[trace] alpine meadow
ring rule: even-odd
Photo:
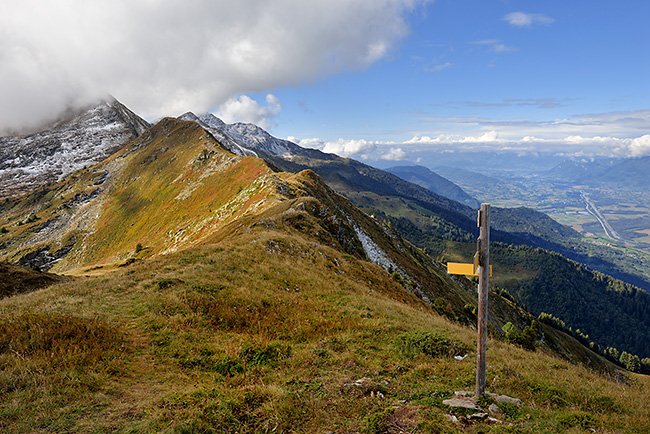
[[[650,104],[648,44],[650,4],[516,0],[364,0],[292,2],[288,0],[52,2],[32,0],[7,4],[0,17],[0,433],[327,434],[650,434]]]

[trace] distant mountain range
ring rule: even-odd
[[[650,184],[650,157],[645,157],[629,158],[621,160],[609,159],[602,159],[590,161],[568,160],[557,166],[547,173],[549,177],[556,179],[573,182],[578,184],[595,185],[614,185],[621,188],[647,188]]]
[[[445,178],[423,166],[398,166],[385,169],[388,172],[394,174],[405,180],[421,186],[430,190],[435,193],[457,201],[466,205],[472,208],[480,208],[480,202],[468,194],[457,185]]]

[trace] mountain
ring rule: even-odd
[[[472,255],[476,237],[476,210],[439,195],[426,188],[404,180],[394,175],[359,162],[310,149],[307,154],[294,144],[285,146],[282,156],[274,155],[272,147],[258,146],[257,150],[275,167],[294,173],[308,169],[314,171],[332,188],[367,213],[393,226],[407,239],[419,247],[425,247],[431,256],[466,262]],[[588,264],[594,268],[645,288],[650,285],[647,280],[625,270],[609,256],[601,255],[594,247],[581,244],[579,234],[574,230],[558,223],[546,215],[529,208],[492,208],[492,241],[518,246],[530,246],[559,252],[574,261]],[[533,306],[535,313],[570,313],[564,319],[570,326],[588,332],[593,340],[609,345],[616,345],[608,331],[594,326],[605,311],[585,317],[573,315],[584,310],[576,303],[567,302],[559,311],[553,295],[560,285],[557,276],[545,267],[545,261],[532,262],[530,271],[519,273],[517,264],[509,261],[507,255],[502,258],[495,258],[495,264],[504,266],[503,275],[514,276],[521,288],[532,288],[531,282],[535,281],[534,288],[545,288],[539,295],[540,303],[531,304],[527,289],[513,292],[519,301]],[[627,324],[634,323],[634,339],[619,340],[621,349],[649,356],[648,349],[644,343],[646,326],[639,323],[644,321],[641,314],[650,302],[643,292],[637,297],[639,311],[617,315],[615,328],[619,329]],[[603,285],[594,276],[578,291],[597,295],[602,300],[613,300],[612,308],[628,309],[625,297],[618,297],[621,282]],[[260,133],[258,128],[248,127],[249,131],[258,131],[255,135],[267,137],[264,143],[284,142]],[[463,257],[458,257],[457,242],[467,242]],[[523,262],[531,262],[519,249],[517,254],[509,253]],[[569,261],[567,267],[580,268],[575,262]],[[214,127],[228,128],[221,124],[213,123]]]
[[[262,159],[233,154],[197,123],[165,118],[106,160],[21,197],[4,199],[0,204],[1,217],[6,223],[0,237],[2,259],[32,268],[78,276],[101,274],[127,267],[135,263],[208,244],[215,244],[264,229],[289,231],[358,259],[374,263],[405,289],[431,305],[437,304],[450,318],[466,318],[466,305],[475,304],[475,290],[450,278],[441,265],[405,241],[389,228],[356,208],[348,200],[331,190],[314,172],[307,170],[296,173],[278,172]],[[517,310],[491,318],[497,329],[507,322],[522,322]],[[284,243],[268,242],[267,247],[271,252],[283,247]],[[496,306],[507,301],[494,301]]]
[[[196,244],[220,227],[253,207],[260,210],[272,203],[270,193],[274,188],[291,190],[263,160],[232,154],[208,132],[194,123],[163,119],[135,140],[97,165],[21,198],[6,199],[0,206],[7,220],[4,248],[8,258],[22,264],[60,272],[92,264],[118,262],[137,254],[153,255],[170,252]]]
[[[0,236],[2,259],[33,268],[74,275],[100,274],[132,265],[137,262],[208,244],[217,243],[266,228],[300,233],[313,241],[338,249],[344,254],[376,264],[409,291],[453,318],[466,317],[465,306],[475,304],[475,291],[447,275],[444,267],[405,241],[388,227],[354,207],[348,200],[334,192],[311,169],[295,173],[278,172],[262,159],[230,153],[210,132],[196,123],[165,118],[104,161],[21,197],[5,199],[0,205],[3,221],[7,222]],[[517,315],[504,306],[500,315],[490,319],[498,329],[507,322],[521,322]],[[272,251],[277,247],[271,243],[267,247]],[[494,307],[504,302],[496,299]]]
[[[441,241],[445,239],[470,241],[476,238],[475,210],[387,172],[359,162],[314,150],[306,150],[290,142],[274,138],[259,128],[248,124],[247,131],[255,131],[255,137],[264,137],[264,140],[257,139],[239,143],[243,148],[257,143],[257,152],[275,167],[292,172],[308,169],[313,170],[326,181],[328,185],[368,213],[383,218],[402,219],[402,230],[407,230],[418,239],[423,239],[410,229],[417,228],[438,240],[435,246],[427,241],[427,247],[433,255],[444,254],[445,248]],[[493,240],[513,244],[547,248],[563,254],[576,261],[587,264],[593,268],[646,289],[650,288],[650,282],[644,274],[624,268],[627,263],[624,257],[619,258],[608,249],[582,243],[577,232],[562,226],[546,215],[528,208],[499,209],[493,206]],[[506,191],[519,187],[482,175],[458,169],[441,169],[442,173],[454,172],[454,176]],[[226,131],[229,127],[212,115],[201,115],[202,119],[211,122],[214,128],[221,127]],[[274,146],[261,146],[262,142]],[[281,148],[283,152],[273,152]],[[414,237],[409,239],[417,243]]]
[[[208,131],[227,149],[234,154],[241,156],[250,156],[259,157],[256,152],[241,145],[236,141],[230,138],[227,134],[222,131],[226,125],[223,121],[213,116],[209,117],[204,117],[208,123],[204,122],[193,113],[188,112],[178,117],[179,120],[195,122]]]
[[[480,202],[466,193],[460,187],[425,167],[421,166],[396,166],[385,170],[390,173],[396,175],[405,180],[421,186],[430,190],[433,192],[464,204],[472,208],[480,208]]]
[[[366,214],[328,186],[314,171],[281,172],[262,159],[235,154],[198,123],[165,118],[103,161],[25,195],[0,201],[0,214],[6,231],[0,231],[3,258],[76,276],[45,289],[0,299],[0,425],[5,432],[323,432],[396,432],[400,430],[459,433],[469,431],[574,432],[588,428],[616,431],[622,426],[642,433],[648,429],[647,377],[625,372],[559,329],[542,322],[496,290],[490,293],[489,391],[518,398],[522,403],[478,400],[485,411],[494,402],[492,427],[442,403],[457,391],[474,386],[476,285],[464,277],[447,275],[443,265],[409,243],[387,224]],[[463,211],[464,206],[423,191],[422,204],[432,204],[434,199]],[[387,188],[395,176],[371,171],[366,176]],[[336,161],[353,174],[366,168],[347,161]]]
[[[220,138],[224,137],[227,142],[230,143],[229,148],[233,153],[243,153],[247,155],[289,158],[295,156],[301,156],[313,158],[327,158],[327,155],[317,150],[303,148],[292,142],[274,137],[262,128],[250,123],[241,123],[227,124],[212,114],[207,113],[197,116],[190,112],[183,115],[178,119],[185,120],[189,120],[197,122]]]
[[[415,292],[425,298],[450,293],[457,310],[472,299],[470,295],[460,296],[440,281],[452,282],[444,276],[433,280],[422,273],[431,268],[441,275],[439,264],[435,264],[379,223],[358,210],[345,199],[332,191],[313,172],[285,173],[277,172],[262,159],[238,156],[230,152],[208,132],[195,123],[166,118],[104,161],[22,197],[5,199],[0,205],[3,219],[6,223],[1,239],[3,259],[44,270],[77,274],[99,269],[124,266],[140,259],[164,255],[232,235],[239,231],[248,231],[256,225],[275,225],[274,221],[264,216],[279,214],[282,221],[313,232],[315,238],[352,256],[369,260],[396,274]]]
[[[644,190],[650,183],[650,157],[634,157],[636,158],[615,159],[611,158],[585,161],[575,160],[566,160],[546,173],[551,178],[587,185],[600,186],[606,185],[612,187],[639,190]]]
[[[491,247],[491,259],[496,267],[512,270],[509,274],[501,274],[491,279],[493,284],[505,289],[535,313],[545,312],[563,320],[575,330],[581,330],[583,334],[589,335],[584,340],[597,342],[603,349],[609,346],[633,353],[643,357],[650,357],[650,294],[634,286],[592,270],[559,254],[541,249],[535,249],[525,246],[514,247],[497,244]],[[515,277],[525,275],[529,277],[523,279]]]
[[[160,432],[164,433],[357,432],[410,432],[459,434],[469,432],[580,432],[591,429],[607,432],[648,432],[648,377],[620,371],[564,333],[542,323],[533,328],[530,315],[491,292],[489,301],[495,313],[513,311],[512,325],[527,324],[535,343],[535,352],[493,337],[488,342],[488,390],[507,403],[491,397],[479,402],[481,410],[454,409],[443,403],[458,390],[472,390],[475,379],[475,329],[451,321],[407,290],[408,285],[373,263],[348,254],[328,235],[327,222],[334,223],[333,215],[309,214],[314,197],[286,198],[289,206],[252,220],[234,221],[228,235],[184,250],[141,260],[108,273],[105,268],[37,292],[0,299],[0,425],[5,433]],[[492,406],[491,421],[467,417]],[[572,363],[545,349],[549,344],[563,351]],[[445,314],[447,305],[443,300],[436,308]],[[317,183],[312,174],[305,173],[307,183]],[[500,323],[491,327],[498,334]]]
[[[92,106],[67,112],[62,118],[38,132],[23,136],[0,137],[0,198],[20,194],[40,186],[60,179],[77,170],[101,161],[148,128],[149,124],[116,100],[110,99]]]
[[[630,188],[639,189],[645,191],[650,184],[650,157],[645,157],[629,158],[615,163],[609,167],[606,167],[588,174],[584,177],[579,179],[583,182],[590,182],[594,184],[605,184],[618,186],[620,188]]]
[[[576,181],[586,177],[590,177],[593,173],[602,171],[616,164],[616,159],[577,160],[573,159],[569,159],[562,162],[551,169],[546,174],[549,178],[554,179],[568,181]]]

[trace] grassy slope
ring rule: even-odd
[[[31,252],[47,249],[50,255],[66,247],[73,250],[53,265],[52,271],[61,272],[80,267],[99,266],[133,257],[141,258],[194,245],[216,229],[247,212],[249,208],[263,206],[273,188],[273,172],[262,160],[235,156],[226,150],[205,131],[193,123],[165,119],[122,150],[105,161],[60,182],[21,198],[7,200],[0,204],[7,232],[1,235],[5,259],[17,262]]]
[[[259,159],[232,159],[191,124],[165,120],[116,158],[33,195],[2,204],[23,224],[10,225],[9,234],[25,240],[48,227],[42,221],[56,221],[54,210],[76,210],[75,199],[90,197],[98,184],[104,188],[94,233],[69,236],[79,263],[91,265],[134,254],[143,259],[104,275],[110,266],[85,267],[94,277],[84,277],[45,290],[0,301],[0,426],[7,432],[207,432],[320,431],[353,432],[374,427],[397,406],[392,423],[414,421],[422,432],[459,431],[443,415],[442,399],[455,390],[473,387],[472,357],[460,361],[447,357],[474,345],[474,332],[440,317],[436,312],[472,324],[463,306],[475,304],[473,287],[465,278],[450,279],[437,264],[333,192],[311,171],[294,174],[271,173]],[[524,409],[506,408],[509,419],[524,432],[592,426],[619,429],[630,426],[647,429],[639,415],[646,407],[626,409],[647,390],[645,380],[625,386],[545,355],[528,353],[496,341],[491,343],[490,389],[525,399]],[[555,346],[566,359],[596,367],[600,372],[612,372],[612,366],[559,332],[542,326],[546,349]],[[452,351],[437,359],[400,347],[399,336],[432,330],[450,338]],[[508,320],[521,329],[532,320],[529,315],[494,294],[490,322],[496,331]],[[388,272],[368,262],[359,233],[368,235],[391,263]],[[165,256],[153,255],[168,248],[164,237],[179,223],[181,214],[187,236],[172,247],[183,251]],[[131,251],[134,241],[145,245],[139,252]],[[121,209],[115,202],[117,196],[128,205]],[[369,378],[359,386],[349,385],[360,378]],[[215,171],[226,160],[228,170]],[[512,432],[519,428],[494,427]]]
[[[6,432],[374,432],[382,420],[419,432],[583,432],[586,427],[605,432],[648,432],[648,379],[637,375],[629,385],[611,380],[581,366],[572,365],[539,352],[531,353],[499,341],[489,340],[488,390],[522,398],[523,406],[504,406],[506,425],[459,425],[448,421],[442,401],[455,390],[472,390],[474,379],[473,355],[459,361],[448,356],[434,357],[404,349],[398,337],[418,331],[436,332],[454,342],[450,354],[475,346],[473,331],[442,318],[380,268],[314,239],[311,233],[297,230],[294,219],[276,219],[274,225],[264,219],[245,229],[223,228],[229,234],[220,242],[137,263],[104,276],[81,278],[33,293],[0,300],[0,428]],[[365,377],[360,386],[350,384]],[[319,229],[313,219],[311,229]]]
[[[44,273],[15,265],[7,263],[0,263],[0,298],[2,298],[24,292],[28,292],[46,287],[52,284],[64,280],[60,277],[49,273]]]
[[[644,357],[648,355],[646,318],[644,314],[650,302],[650,296],[632,289],[639,307],[635,311],[629,297],[618,289],[626,285],[608,278],[605,283],[598,273],[587,272],[572,261],[563,259],[552,261],[546,259],[557,256],[547,252],[537,252],[545,261],[532,261],[528,250],[523,247],[512,249],[497,249],[491,259],[498,273],[493,282],[508,287],[513,295],[522,303],[526,303],[535,313],[546,312],[559,316],[575,329],[579,329],[590,335],[591,339],[604,346],[612,346]],[[363,164],[342,159],[330,161],[304,161],[297,159],[293,164],[311,164],[315,170],[326,176],[325,181],[366,212],[376,215],[380,220],[390,221],[411,243],[426,249],[434,257],[444,257],[451,261],[468,262],[475,252],[476,223],[464,217],[467,210],[459,206],[457,210],[439,211],[447,206],[443,201],[436,203],[429,200],[424,193],[408,192],[405,185],[391,182],[390,174],[383,178]],[[571,239],[577,236],[576,232],[559,224],[544,214],[526,208],[510,209],[495,209],[492,240],[518,244],[529,243],[564,253],[573,253],[577,260],[589,263],[598,263],[605,271],[616,267],[597,257],[586,260],[588,253],[579,250]],[[582,284],[572,295],[557,298],[562,286],[573,288],[571,279],[581,279]],[[598,306],[594,309],[586,309],[576,300],[593,299]],[[449,241],[469,241],[462,249],[462,254],[456,253],[460,246]],[[555,270],[547,265],[552,262],[558,265]],[[365,169],[369,177],[362,180]],[[336,167],[336,171],[330,170],[330,166]],[[622,277],[634,277],[625,273]],[[378,181],[373,186],[371,180]],[[380,189],[384,194],[377,194]]]

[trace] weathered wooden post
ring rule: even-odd
[[[478,331],[476,385],[475,395],[477,398],[485,395],[486,377],[486,357],[487,335],[488,303],[488,290],[490,270],[489,265],[489,236],[490,204],[482,204],[478,214],[478,225],[480,229],[478,241],[478,273],[479,277],[478,290],[478,318],[477,325]]]
[[[475,276],[479,276],[478,293],[478,319],[477,324],[478,332],[476,385],[475,394],[477,398],[485,395],[486,373],[487,320],[488,318],[488,298],[489,276],[491,276],[492,268],[489,264],[489,236],[490,204],[482,204],[478,214],[478,226],[480,229],[477,250],[473,263],[447,263],[447,272],[450,274],[457,274]]]

